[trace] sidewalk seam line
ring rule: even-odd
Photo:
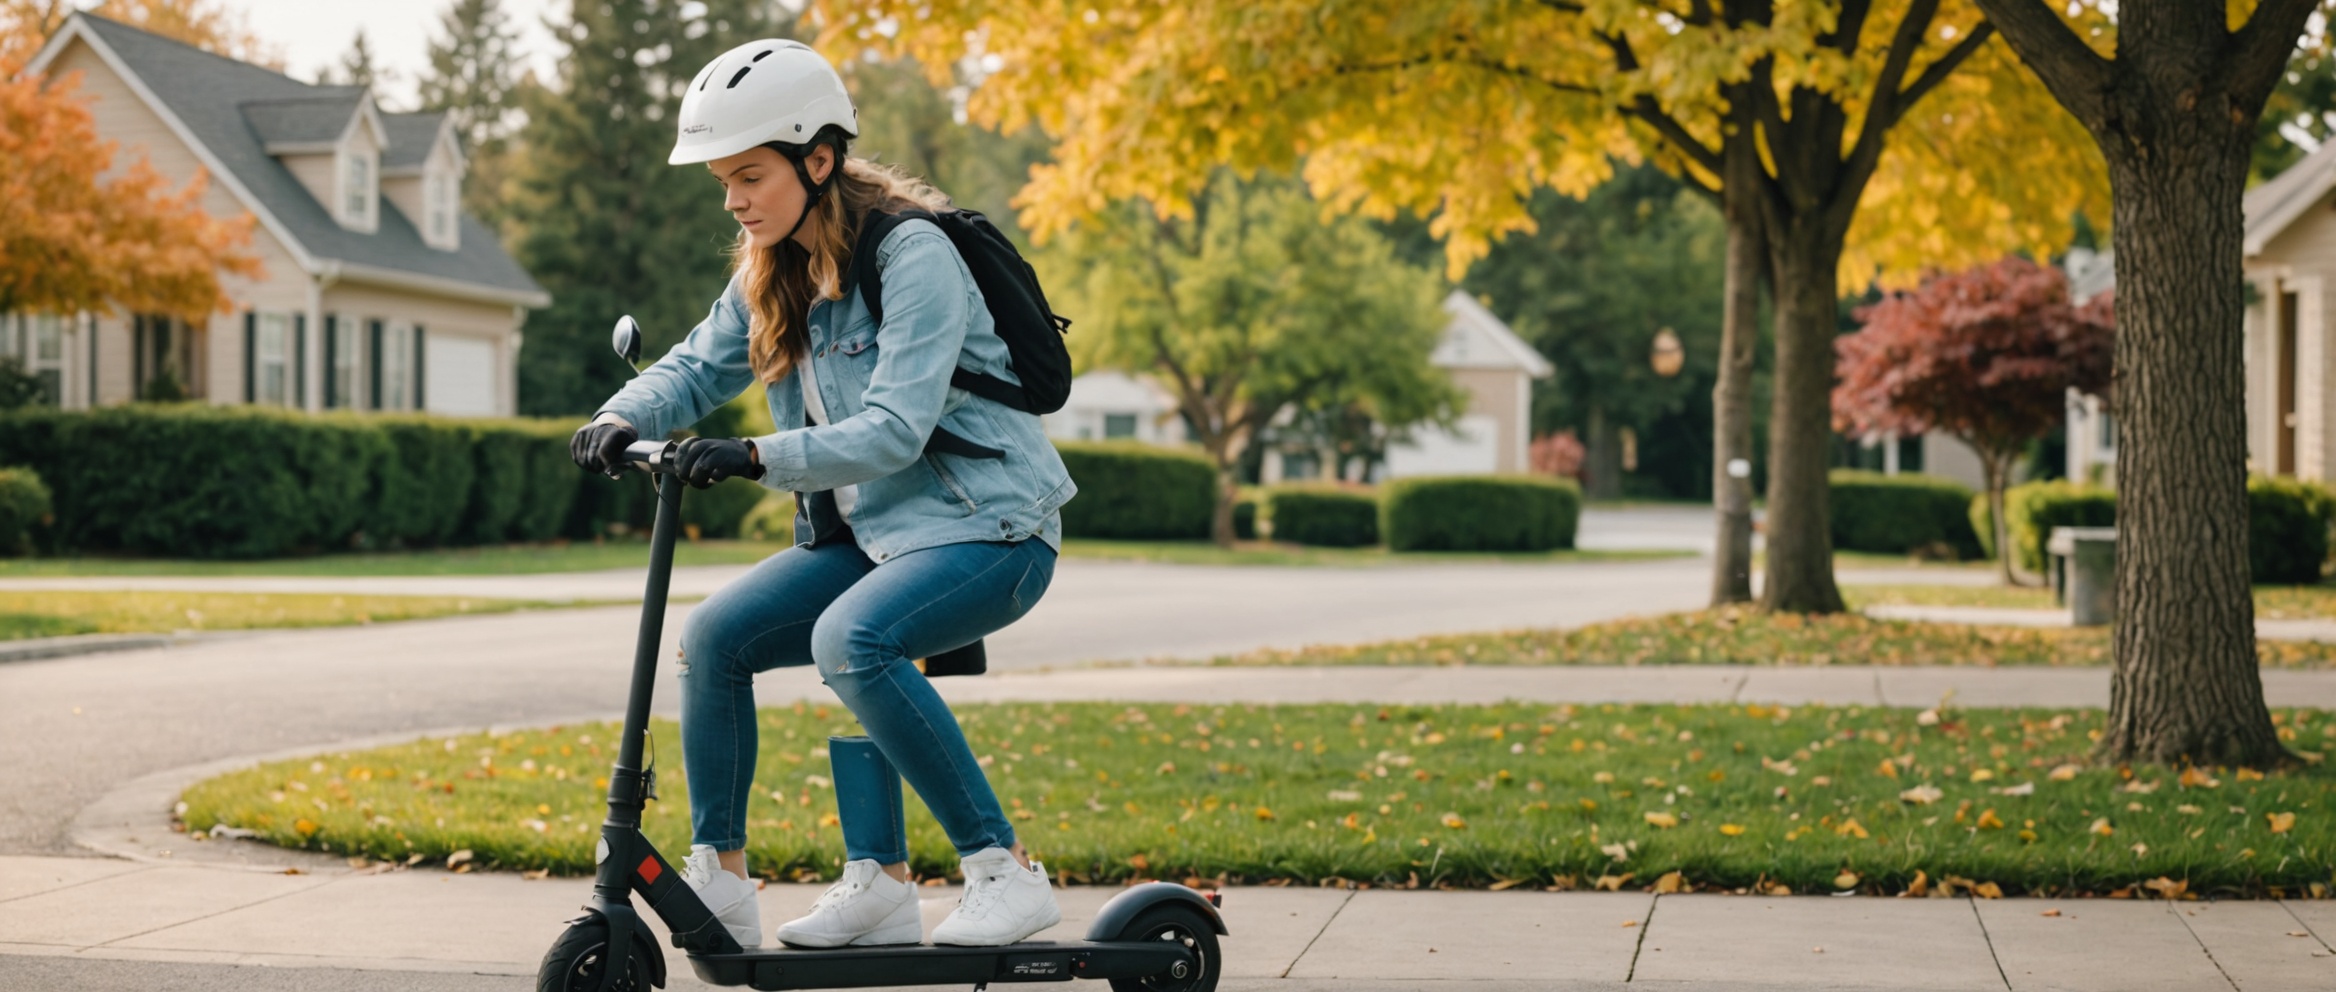
[[[1316,934],[1311,937],[1306,945],[1275,978],[1288,978],[1290,974],[1309,952],[1335,920],[1352,901],[1360,890],[1351,888],[1346,891],[1346,896],[1333,911]]]
[[[119,942],[210,919],[292,896],[322,889],[343,880],[339,878],[329,878],[316,885],[307,886],[247,903],[221,909],[214,912],[110,939],[104,942],[83,946],[82,950],[98,949],[111,947]]]
[[[163,866],[131,862],[135,866],[131,870],[84,880],[51,889],[47,889],[6,898],[0,898],[0,904],[66,891],[99,882],[122,878],[158,868]],[[101,860],[121,860],[107,858]]]
[[[2166,911],[2182,925],[2204,955],[2234,992],[2238,992],[2240,987],[2198,935],[2180,910],[2180,903],[2168,901]]]
[[[2304,920],[2293,908],[2286,899],[2273,900],[2310,935],[2326,949],[2336,953],[2336,946],[2331,946],[2326,938],[2321,937],[2308,921]]]
[[[1980,912],[1977,900],[1967,892],[1962,898],[1970,908],[1979,927],[1984,943],[1988,949],[1991,961],[1997,969],[1999,977],[2008,991],[2012,988],[1999,954],[1993,946],[1992,936],[1988,929],[1983,916]]]
[[[1643,951],[1661,895],[1656,893],[1650,899],[1645,918],[1639,928],[1638,938],[1634,944],[1632,959],[1624,980],[1627,984],[1635,979],[1635,970]]]
[[[1728,701],[1731,705],[1741,701],[1741,696],[1752,674],[1752,669],[1748,666],[1737,680],[1735,685],[1732,689]]]

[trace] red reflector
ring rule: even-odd
[[[1211,906],[1221,908],[1222,902],[1222,897],[1220,892],[1213,891],[1206,894],[1206,898]]]
[[[654,856],[644,858],[638,867],[637,871],[646,884],[654,884],[661,875],[662,869]]]

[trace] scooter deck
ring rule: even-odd
[[[1180,963],[1188,970],[1197,966],[1184,946],[1171,942],[1033,941],[998,947],[968,947],[933,945],[823,949],[761,949],[723,955],[688,954],[692,968],[701,980],[721,986],[748,986],[758,990],[861,988],[890,986],[1044,982],[1171,975]]]

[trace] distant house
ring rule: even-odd
[[[452,414],[510,415],[517,410],[515,365],[526,309],[548,306],[550,297],[502,249],[494,233],[459,210],[464,155],[445,115],[383,113],[363,88],[311,85],[85,13],[75,13],[27,69],[56,76],[79,72],[98,136],[118,143],[118,162],[143,158],[175,185],[208,172],[202,207],[217,216],[257,217],[251,248],[265,268],[259,280],[225,277],[234,309],[194,324],[145,313],[0,314],[0,356],[15,355],[50,385],[49,396],[70,409],[138,399],[159,376],[175,377],[192,396],[217,404],[246,403],[306,409],[424,410]]]
[[[1385,469],[1386,477],[1457,473],[1522,473],[1530,467],[1527,452],[1531,437],[1531,383],[1554,375],[1554,366],[1472,296],[1455,289],[1441,304],[1451,319],[1430,361],[1447,370],[1468,398],[1455,430],[1425,429],[1414,431],[1412,440],[1388,445]]]
[[[1527,468],[1531,380],[1553,375],[1554,367],[1473,298],[1455,290],[1442,304],[1450,319],[1431,362],[1447,370],[1469,399],[1456,431],[1420,430],[1409,443],[1390,443],[1381,478],[1432,473],[1523,472]],[[1086,373],[1073,380],[1070,398],[1062,410],[1044,418],[1049,435],[1064,439],[1130,439],[1156,444],[1183,444],[1192,440],[1172,395],[1149,377],[1109,370]],[[1320,454],[1295,443],[1273,446],[1264,460],[1260,478],[1267,483],[1320,476],[1324,462]]]
[[[2336,479],[2336,342],[2336,210],[2336,143],[2324,146],[2244,195],[2243,273],[2247,288],[2243,330],[2247,448],[2251,471],[2314,480]],[[2068,429],[2069,475],[2079,479],[2113,468],[2116,456],[2114,420],[2095,397],[2071,395]],[[2072,294],[2082,299],[2114,286],[2114,260],[2106,253],[2088,261],[2084,272],[2071,265]]]

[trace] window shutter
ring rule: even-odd
[[[305,408],[306,384],[305,380],[307,341],[305,319],[305,313],[295,312],[292,322],[293,337],[292,360],[294,368],[292,375],[293,389],[288,404],[295,408]]]
[[[245,315],[244,328],[244,401],[248,404],[256,402],[256,311],[247,311]]]
[[[327,409],[334,409],[345,401],[345,397],[338,396],[337,360],[338,356],[337,319],[335,315],[325,314],[322,319],[323,379],[323,406]]]
[[[424,387],[425,377],[425,335],[423,326],[417,324],[412,329],[413,343],[412,408],[418,412],[426,409]]]
[[[382,409],[382,387],[381,372],[383,352],[383,340],[384,328],[381,320],[368,321],[369,352],[370,408],[376,410]]]

